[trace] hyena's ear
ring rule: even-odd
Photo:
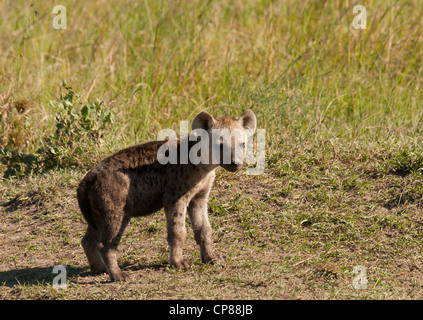
[[[243,113],[236,119],[243,127],[246,131],[247,131],[248,135],[253,135],[256,129],[257,124],[257,120],[255,115],[252,110],[248,109]]]
[[[206,111],[202,111],[195,117],[192,123],[192,130],[199,129],[209,130],[214,124],[215,123],[215,119],[208,113]]]

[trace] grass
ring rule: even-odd
[[[7,1],[0,9],[0,140],[0,246],[0,298],[5,299],[207,299],[419,299],[423,292],[422,257],[422,124],[423,118],[421,1],[374,1],[365,5],[368,16],[367,30],[356,30],[352,27],[354,2],[348,1],[173,1],[98,1],[89,2],[62,1],[67,9],[67,30],[56,30],[52,28],[54,2],[48,1],[31,5],[24,1]],[[153,139],[161,128],[179,129],[179,121],[192,119],[203,108],[215,116],[236,115],[251,107],[257,115],[259,128],[266,128],[266,170],[262,176],[246,176],[244,170],[233,175],[220,171],[211,196],[209,212],[217,252],[225,258],[225,266],[202,266],[190,227],[184,252],[193,265],[186,272],[169,268],[164,213],[130,222],[120,246],[120,265],[132,275],[131,283],[109,283],[106,275],[90,275],[80,242],[86,226],[75,200],[76,186],[87,170],[106,155],[121,148]],[[67,266],[68,288],[62,291],[52,288],[52,267],[59,264]],[[358,264],[366,267],[368,280],[367,289],[353,289],[354,269]],[[70,101],[69,90],[76,94],[70,106],[64,101]],[[71,90],[60,84],[64,79]]]

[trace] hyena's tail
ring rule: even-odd
[[[80,209],[85,219],[91,227],[92,227],[96,230],[97,230],[97,226],[94,220],[93,220],[91,207],[89,199],[87,193],[87,187],[91,185],[90,181],[85,178],[82,181],[79,185],[77,191],[77,198]]]

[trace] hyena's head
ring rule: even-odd
[[[208,154],[204,156],[209,163],[217,164],[229,171],[234,172],[238,170],[242,167],[246,153],[246,149],[248,138],[253,135],[256,129],[257,122],[256,117],[252,110],[247,110],[237,118],[224,117],[215,119],[208,113],[204,111],[198,114],[194,119],[192,125],[193,131],[200,132],[201,137],[201,141],[208,140]]]

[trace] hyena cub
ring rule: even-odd
[[[167,240],[170,247],[170,264],[178,268],[188,267],[187,261],[183,259],[182,247],[186,236],[185,221],[186,212],[188,212],[196,241],[200,247],[202,263],[213,263],[221,261],[213,251],[212,232],[207,213],[207,206],[209,193],[215,178],[215,171],[219,165],[233,173],[242,167],[246,143],[249,135],[253,134],[256,128],[256,118],[252,110],[247,110],[237,118],[224,117],[215,119],[205,111],[198,114],[192,122],[192,132],[206,132],[208,141],[201,136],[198,142],[189,135],[173,139],[179,162],[163,164],[159,158],[161,147],[170,141],[154,141],[124,149],[104,159],[88,172],[78,187],[77,198],[82,213],[88,224],[88,228],[82,240],[82,244],[92,271],[98,273],[107,272],[112,280],[128,280],[128,276],[119,269],[116,255],[119,242],[128,223],[132,217],[145,216],[164,208],[167,222]],[[206,143],[207,150],[198,148],[197,143]],[[186,161],[181,161],[184,152],[189,154]],[[193,160],[201,151],[201,161]],[[242,133],[235,137],[232,133],[236,131]],[[216,138],[215,132],[225,132]],[[229,154],[230,158],[223,159],[225,154]],[[241,148],[241,154],[237,152]]]

